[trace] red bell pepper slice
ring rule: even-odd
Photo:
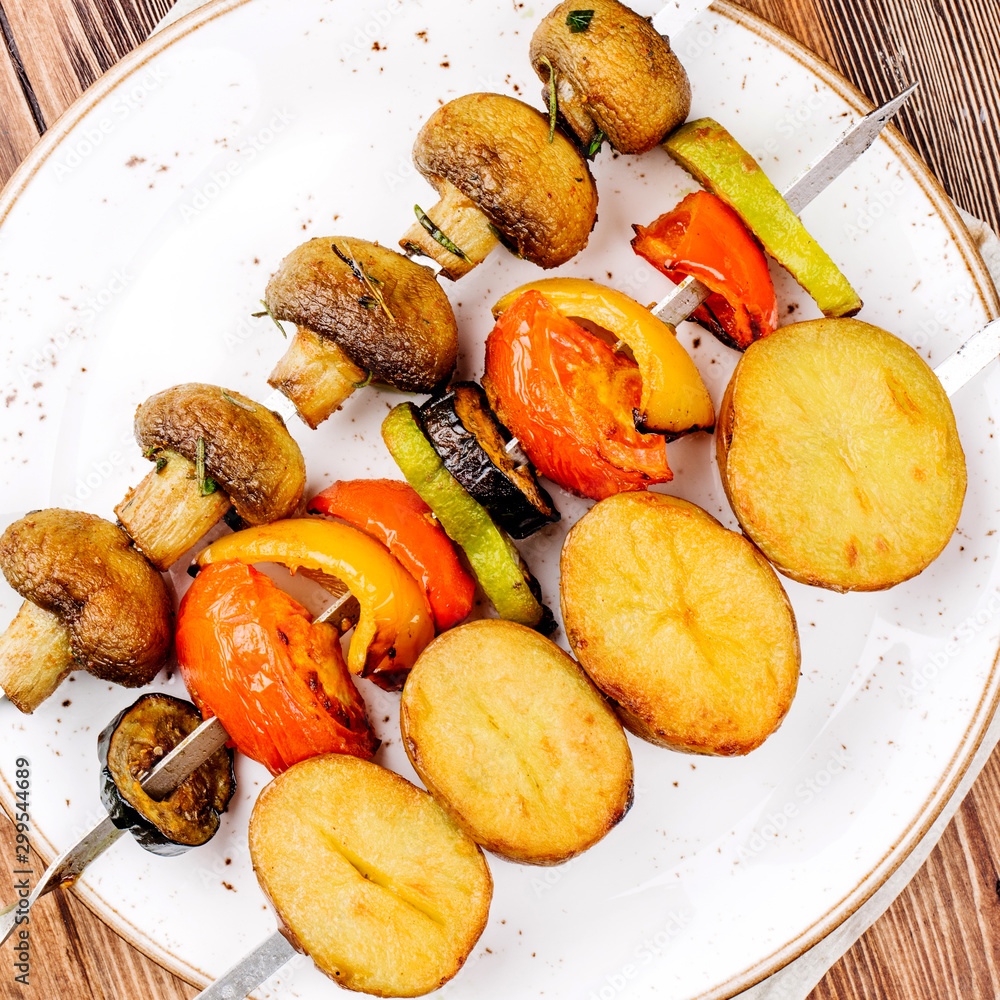
[[[451,628],[471,613],[475,591],[475,580],[460,562],[454,546],[428,506],[407,482],[384,479],[337,481],[309,501],[308,512],[339,518],[380,540],[425,589],[438,633]]]
[[[647,227],[633,225],[636,235],[631,242],[632,249],[677,284],[691,275],[704,283],[714,293],[691,316],[729,346],[743,350],[756,340],[774,331],[777,326],[777,306],[775,292],[765,256],[737,214],[716,196],[701,190],[687,196],[671,211],[662,215]]]
[[[635,429],[633,411],[639,409],[642,386],[638,364],[613,350],[606,342],[558,312],[547,297],[530,289],[502,314],[487,340],[484,386],[499,420],[517,437],[523,450],[543,475],[572,492],[595,500],[671,480],[663,435],[643,434]]]
[[[379,745],[367,722],[363,699],[352,681],[342,653],[339,633],[331,624],[313,623],[309,613],[261,572],[234,560],[210,565],[201,570],[182,600],[177,620],[176,649],[182,675],[192,699],[205,716],[217,715],[237,749],[277,774],[298,761],[321,753],[338,752],[370,759]]]

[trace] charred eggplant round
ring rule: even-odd
[[[143,696],[116,716],[102,732],[98,742],[98,754],[101,761],[101,799],[116,827],[128,830],[142,847],[159,856],[174,856],[207,842],[218,831],[221,813],[225,811],[235,789],[232,750],[221,748],[191,774],[171,793],[161,800],[154,799],[142,789],[141,782],[160,760],[201,724],[203,718],[192,703],[164,694],[152,693]]]
[[[511,437],[495,417],[483,389],[475,382],[461,382],[453,385],[445,395],[427,402],[419,409],[423,428],[446,468],[474,499],[484,506],[503,528],[515,538],[524,539],[547,524],[559,521],[560,515],[549,495],[539,484],[531,465],[517,465],[505,448]]]

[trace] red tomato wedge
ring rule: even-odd
[[[548,298],[536,290],[528,290],[501,315],[487,340],[483,386],[498,417],[517,439],[540,473],[574,493],[597,500],[618,493],[672,480],[663,436],[637,432],[633,414],[640,406],[642,386],[639,365],[557,311]]]
[[[202,569],[183,598],[178,615],[175,649],[189,694],[204,716],[217,715],[238,750],[265,765],[273,775],[299,761],[324,752],[346,753],[370,760],[379,744],[368,724],[363,699],[352,681],[344,659],[337,630],[326,623],[313,624],[311,615],[262,573],[240,562],[219,562]]]
[[[702,281],[714,294],[691,316],[729,346],[742,351],[756,340],[774,331],[777,326],[777,307],[775,291],[764,254],[738,215],[715,195],[701,190],[687,196],[671,211],[660,216],[647,227],[633,225],[636,235],[631,242],[633,250],[677,284],[692,275]]]
[[[475,592],[475,580],[461,563],[454,546],[428,506],[407,482],[379,478],[336,482],[313,498],[308,505],[308,512],[339,518],[373,536],[386,545],[393,556],[412,574],[425,590],[438,633],[450,628],[466,618],[471,611]]]

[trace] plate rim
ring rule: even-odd
[[[983,742],[992,717],[1000,702],[998,649],[974,716],[942,775],[911,822],[868,873],[835,905],[790,941],[722,983],[692,996],[688,1000],[727,1000],[770,977],[806,952],[848,919],[886,882],[922,839],[953,796]],[[222,16],[255,0],[208,0],[204,4],[157,31],[103,74],[57,118],[11,175],[0,193],[0,229],[33,179],[82,119],[117,87],[180,40]],[[991,320],[1000,317],[1000,294],[958,209],[942,185],[893,123],[880,136],[930,201],[960,253],[985,312]],[[784,52],[822,81],[860,116],[868,113],[875,106],[860,90],[825,60],[780,28],[732,0],[713,0],[709,8]],[[173,975],[200,989],[214,981],[204,972],[141,933],[136,926],[86,884],[74,885],[74,895],[118,937]],[[13,792],[6,780],[0,780],[0,807],[12,818]],[[38,859],[47,865],[58,852],[43,834],[39,834],[51,851]]]

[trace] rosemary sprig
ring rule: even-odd
[[[417,220],[433,239],[454,255],[467,262],[472,263],[468,255],[449,238],[426,214],[419,205],[415,205],[414,209]]]
[[[507,251],[519,259],[523,259],[523,255],[520,252],[516,244],[503,234],[503,232],[491,222],[487,221],[487,226],[496,238]]]
[[[370,290],[371,296],[362,296],[359,302],[366,308],[375,308],[368,302],[372,302],[382,309],[391,321],[395,322],[395,318],[385,301],[383,296],[378,287],[382,282],[365,272],[359,265],[350,250],[349,245],[345,243],[349,255],[345,255],[335,243],[331,244],[333,251],[350,269],[354,277],[363,283]]]
[[[548,142],[553,144],[558,112],[558,99],[556,91],[556,71],[547,57],[542,56],[539,61],[548,68],[549,72],[548,83],[548,89],[549,93],[548,98],[550,126]]]
[[[600,150],[606,138],[605,133],[599,128],[589,143],[586,153],[586,158],[591,161]]]
[[[199,495],[203,496],[207,496],[217,491],[217,483],[206,472],[206,446],[204,437],[199,437],[196,446],[196,476]]]
[[[408,241],[403,244],[404,253],[409,257],[418,256],[428,256],[422,248],[418,244]]]
[[[287,339],[287,334],[279,321],[274,315],[266,301],[262,299],[260,302],[266,308],[262,311],[256,312],[251,314],[253,318],[259,318],[265,315],[269,316],[282,334],[283,338]]]
[[[236,406],[250,412],[255,412],[255,407],[247,404],[229,395],[226,390],[222,390],[222,395],[224,399]]]

